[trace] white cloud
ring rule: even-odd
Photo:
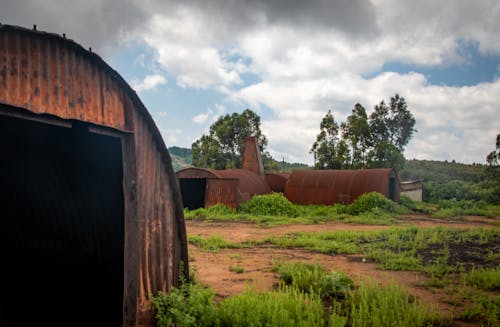
[[[415,73],[406,74],[384,73],[372,79],[364,79],[355,75],[346,75],[326,80],[322,79],[303,82],[285,83],[273,86],[268,83],[262,83],[242,89],[236,96],[248,102],[267,106],[276,113],[277,120],[263,122],[263,129],[270,141],[269,147],[271,153],[287,153],[294,160],[312,163],[312,158],[308,152],[319,130],[319,124],[328,109],[332,109],[336,121],[344,121],[356,102],[360,102],[367,109],[368,115],[380,100],[387,100],[397,92],[407,99],[409,108],[416,118],[418,130],[405,153],[408,158],[455,160],[462,162],[484,162],[484,156],[489,150],[500,125],[500,118],[497,105],[500,101],[500,80],[469,87],[452,87],[429,85],[423,75]]]
[[[216,103],[215,106],[214,104],[215,109],[208,108],[206,112],[205,113],[201,113],[193,117],[191,120],[197,124],[204,124],[207,122],[213,123],[214,122],[222,115],[224,114],[226,110],[225,106]]]
[[[209,107],[207,110],[207,112],[203,113],[197,115],[192,118],[192,121],[198,124],[202,124],[206,123],[209,117],[212,116],[213,112]]]
[[[156,88],[167,83],[167,79],[163,76],[159,74],[153,74],[147,76],[142,80],[132,80],[131,85],[134,90],[139,93],[145,91],[158,89]]]

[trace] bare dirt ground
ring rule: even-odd
[[[304,262],[321,264],[327,271],[340,271],[345,273],[356,281],[361,281],[368,277],[381,284],[396,282],[406,287],[410,293],[426,303],[430,303],[437,310],[451,316],[456,316],[458,308],[450,303],[450,297],[445,290],[419,286],[429,279],[423,273],[413,272],[391,271],[377,270],[375,264],[364,261],[361,255],[326,255],[314,253],[299,249],[283,249],[270,246],[257,246],[252,248],[232,249],[223,249],[218,253],[205,252],[192,245],[189,246],[190,266],[194,270],[197,280],[213,289],[219,299],[238,294],[244,291],[248,287],[258,290],[271,290],[278,282],[278,276],[270,270],[277,262]],[[229,241],[238,242],[261,240],[268,237],[297,232],[355,231],[388,229],[395,226],[365,225],[345,224],[332,222],[314,225],[288,225],[269,228],[261,227],[251,223],[229,222],[214,222],[186,221],[188,235],[209,236],[220,236]],[[466,228],[477,227],[496,228],[500,217],[494,218],[481,218],[473,217],[464,219],[460,221],[449,221],[431,218],[420,215],[408,215],[401,218],[401,223],[396,226],[417,226],[421,227],[444,226]],[[243,273],[235,272],[237,266],[244,269]]]

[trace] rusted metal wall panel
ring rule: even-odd
[[[219,170],[215,172],[222,178],[231,179],[239,179],[238,190],[238,195],[240,203],[249,200],[252,196],[271,193],[271,189],[267,184],[264,176],[260,176],[250,171],[245,170],[241,169],[233,169],[229,170]]]
[[[239,205],[238,192],[237,190],[239,181],[238,179],[207,179],[206,192],[205,202],[205,206],[208,207],[215,205],[219,203],[227,205],[228,207],[235,208]]]
[[[276,173],[267,173],[265,174],[266,182],[270,188],[273,192],[279,192],[284,193],[285,187],[286,184],[290,175],[291,174],[280,173],[282,174]]]
[[[396,175],[392,169],[369,169],[367,170],[299,170],[292,173],[289,178],[285,188],[285,196],[292,202],[298,204],[320,204],[329,205],[335,203],[351,203],[359,196],[364,193],[376,191],[389,198],[389,183],[391,177],[395,178],[396,184],[394,201],[399,201],[399,187]]]
[[[138,262],[139,290],[137,308],[137,317],[138,325],[148,325],[152,321],[150,305],[148,299],[148,294],[155,294],[159,291],[169,292],[171,285],[178,285],[180,262],[184,263],[184,269],[181,273],[187,272],[187,245],[182,210],[179,206],[179,201],[174,194],[177,187],[177,183],[172,170],[168,168],[160,152],[158,144],[149,130],[148,125],[140,115],[135,114],[135,135],[137,170],[138,175],[137,184],[138,212],[137,216],[138,228]]]
[[[119,83],[113,75],[106,72],[92,56],[98,56],[88,53],[76,43],[52,34],[36,32],[3,25],[0,29],[0,102],[13,106],[23,108],[35,113],[48,113],[64,119],[74,119],[124,130],[124,100]]]
[[[229,191],[236,193],[227,196],[228,202],[221,202],[229,206],[235,207],[231,199],[235,199],[238,203],[236,206],[245,201],[249,200],[253,195],[266,194],[271,192],[271,189],[267,183],[264,176],[260,176],[250,171],[241,169],[221,170],[215,170],[203,168],[189,168],[179,171],[175,174],[178,179],[201,178],[211,179],[228,180],[237,180],[237,187],[226,188],[224,192]],[[210,198],[212,189],[207,187],[205,199]],[[205,206],[209,206],[209,204],[214,202],[211,200],[205,203]],[[213,198],[218,198],[215,194]],[[214,182],[211,182],[215,185],[218,185]]]

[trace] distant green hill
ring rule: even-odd
[[[173,146],[168,148],[172,161],[172,164],[174,171],[178,171],[192,166],[192,154],[191,149],[178,147],[177,146]]]
[[[418,160],[407,160],[404,168],[398,173],[400,180],[407,180],[422,179],[429,182],[445,183],[451,180],[460,180],[466,182],[471,182],[476,183],[481,181],[485,178],[484,173],[486,166],[477,164],[471,165],[452,162],[442,161]]]
[[[500,203],[500,167],[491,167],[479,164],[465,164],[443,161],[417,160],[408,160],[404,168],[398,174],[401,181],[420,179],[424,181],[424,187],[423,191],[424,200],[432,202],[445,199],[468,200],[482,200],[492,203]]]

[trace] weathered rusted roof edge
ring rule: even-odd
[[[166,145],[157,126],[156,125],[151,115],[136,93],[119,73],[110,66],[97,54],[86,49],[75,41],[64,37],[59,34],[35,30],[14,25],[0,24],[0,30],[12,31],[16,31],[24,33],[35,34],[40,36],[57,40],[65,43],[76,51],[87,57],[97,65],[104,69],[123,89],[129,96],[135,107],[144,118],[146,123],[150,129],[160,149],[161,155],[166,162],[166,163],[171,165],[171,159]],[[172,175],[174,172],[172,168]]]

